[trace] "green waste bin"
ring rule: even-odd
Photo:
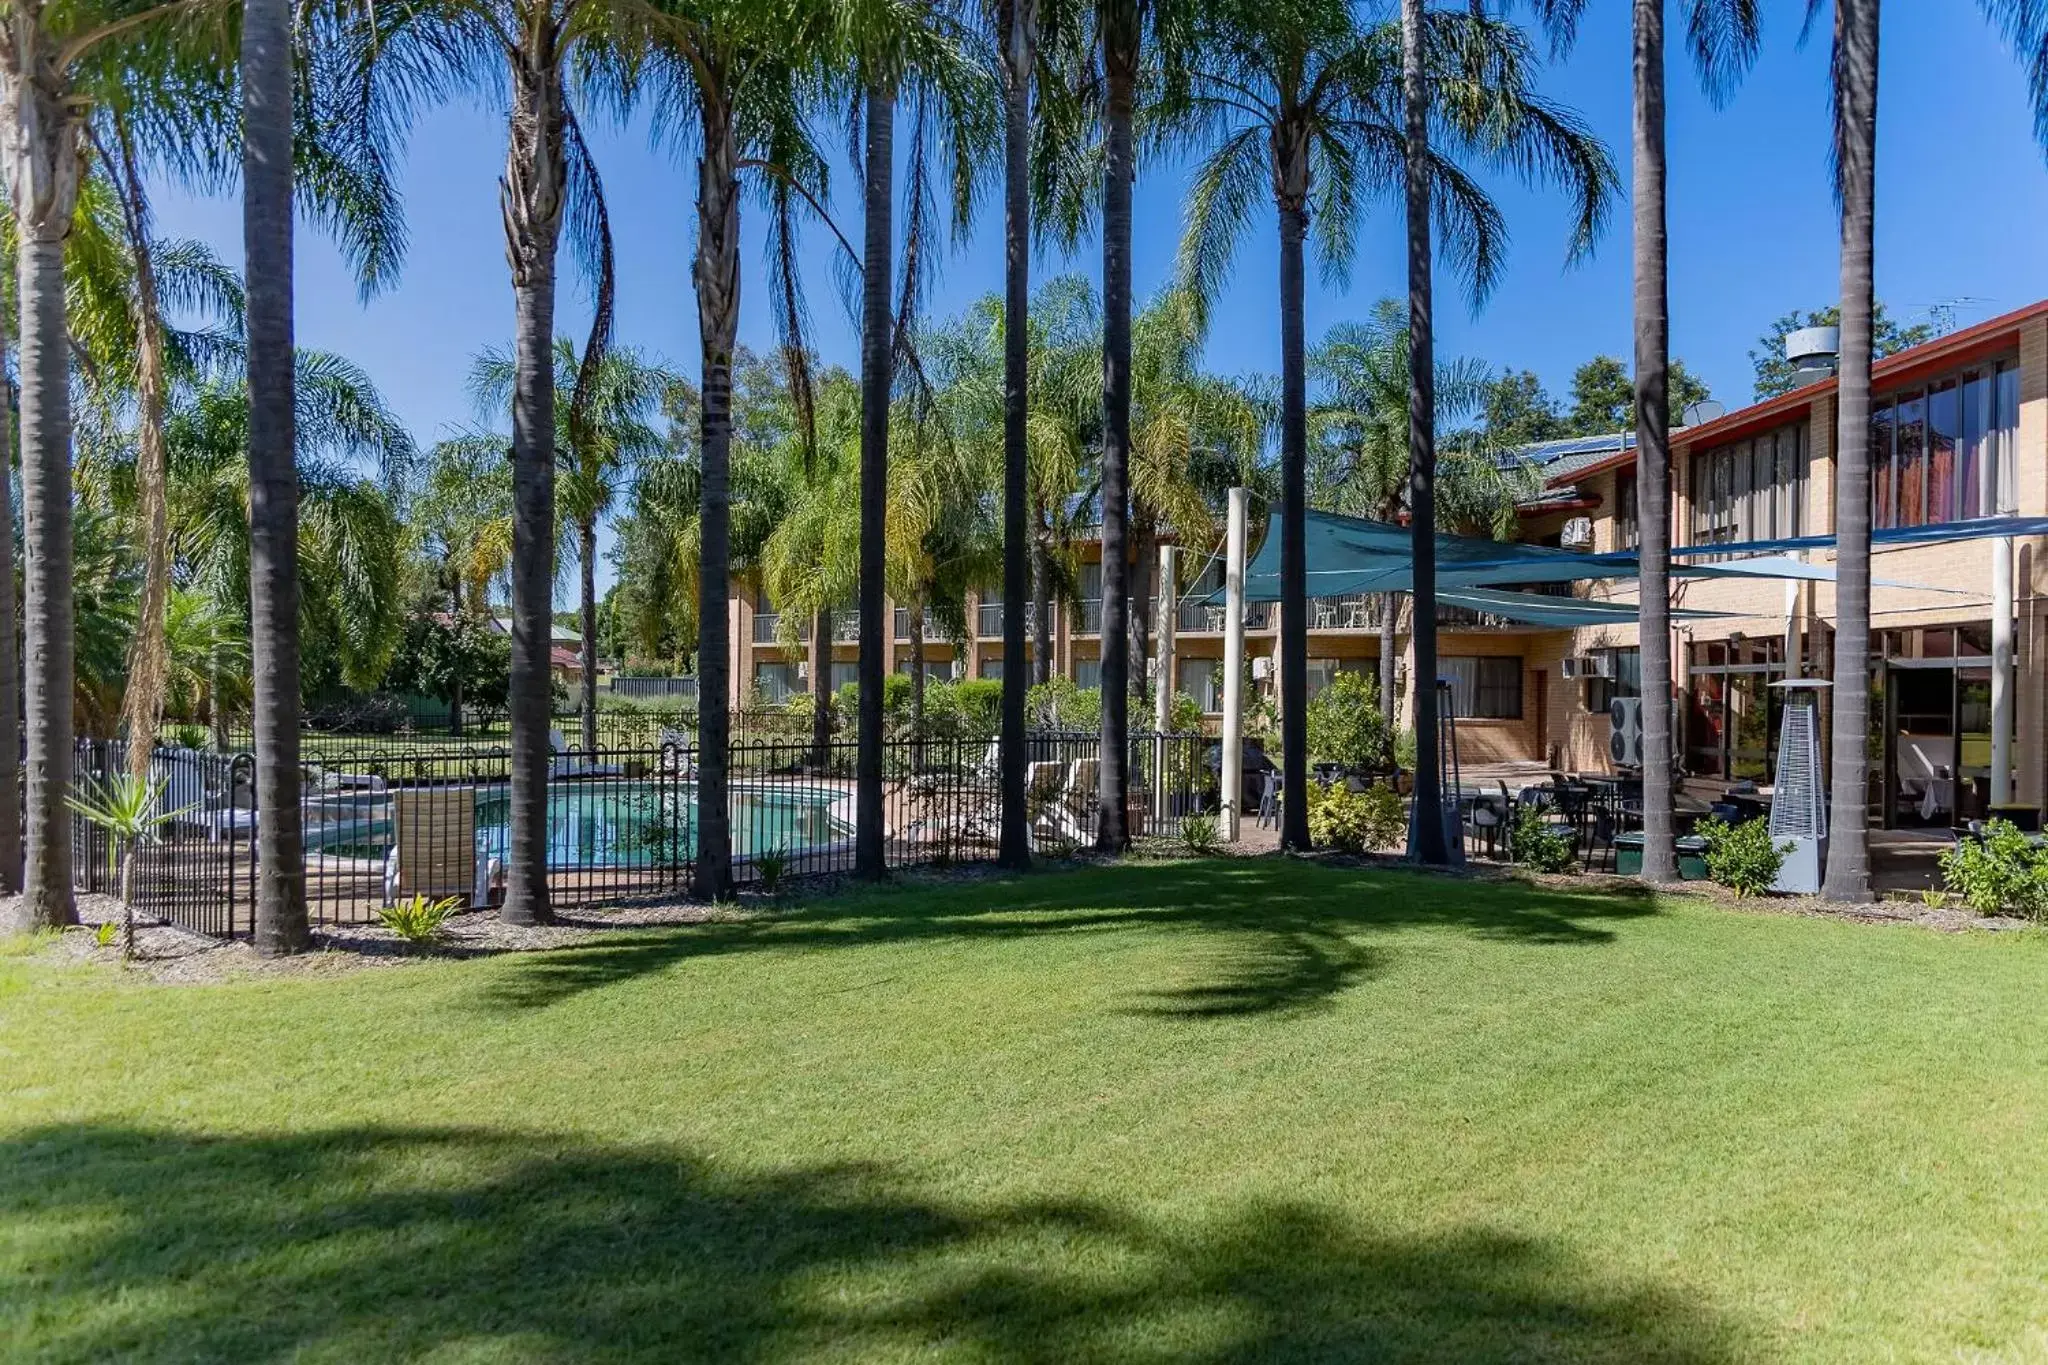
[[[1705,860],[1706,843],[1700,836],[1687,836],[1676,839],[1678,869],[1681,880],[1709,880]],[[1639,876],[1642,870],[1644,839],[1639,831],[1619,835],[1615,841],[1617,874],[1627,876]]]

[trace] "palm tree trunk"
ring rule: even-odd
[[[1042,685],[1049,681],[1051,673],[1051,639],[1052,607],[1049,582],[1048,547],[1042,535],[1034,537],[1032,565],[1032,644],[1031,679],[1034,686]]]
[[[911,732],[915,741],[914,768],[922,770],[924,757],[925,692],[923,610],[921,605],[913,604],[907,610],[911,653]]]
[[[814,772],[821,775],[827,771],[830,761],[832,694],[830,686],[831,662],[831,611],[829,607],[820,610],[814,615],[810,630],[809,653],[812,701],[812,767]]]
[[[296,953],[309,944],[301,831],[300,694],[297,479],[295,456],[294,396],[291,10],[284,0],[259,0],[245,7],[241,50],[244,96],[244,200],[250,426],[251,630],[259,882],[253,929],[257,950],[267,954]]]
[[[1413,550],[1411,632],[1414,653],[1416,764],[1414,779],[1411,856],[1427,866],[1448,862],[1438,768],[1437,644],[1434,543],[1435,499],[1433,305],[1427,125],[1428,95],[1423,63],[1423,0],[1402,0],[1401,18],[1403,46],[1410,369],[1410,512]]]
[[[552,920],[548,867],[548,781],[551,764],[552,677],[550,668],[555,547],[555,394],[552,352],[558,240],[566,196],[564,94],[552,51],[527,51],[515,68],[507,163],[501,194],[515,299],[514,376],[512,435],[514,546],[510,565],[512,634],[509,691],[511,771],[506,895],[500,916],[514,924],[540,924]]]
[[[68,384],[62,263],[64,244],[62,232],[27,237],[19,243],[21,319],[20,345],[22,461],[25,574],[26,852],[21,927],[60,927],[77,922],[71,887],[71,820],[64,803],[71,780],[73,737],[73,629]]]
[[[702,133],[698,199],[699,236],[694,272],[701,344],[698,707],[696,894],[706,899],[723,899],[732,886],[729,794],[730,660],[729,656],[731,371],[739,313],[739,192],[734,119],[718,80],[706,80],[699,96]]]
[[[461,658],[458,653],[457,664],[452,673],[450,684],[450,736],[460,738],[463,734],[463,670]],[[451,584],[451,624],[460,640],[464,625],[461,573],[454,574]]]
[[[1131,523],[1132,565],[1130,586],[1132,659],[1131,674],[1136,683],[1134,689],[1142,694],[1146,680],[1150,679],[1159,685],[1171,687],[1171,679],[1154,678],[1152,638],[1154,614],[1162,591],[1156,581],[1158,565],[1158,540],[1156,525],[1134,496]]]
[[[1385,761],[1390,773],[1397,765],[1397,738],[1399,726],[1399,699],[1396,689],[1396,649],[1398,641],[1398,614],[1400,599],[1399,594],[1390,592],[1381,597],[1381,619],[1379,625],[1379,649],[1378,670],[1380,710],[1386,722],[1387,746]]]
[[[15,590],[15,554],[11,478],[12,423],[4,419],[11,387],[5,377],[6,330],[0,325],[0,894],[19,892],[22,884],[22,849],[20,689]]]
[[[595,585],[595,563],[597,552],[597,530],[594,518],[585,518],[579,526],[581,663],[580,672],[582,747],[585,754],[594,754],[598,747],[597,712],[597,601]]]
[[[1307,166],[1305,146],[1283,160],[1279,271],[1282,365],[1281,466],[1282,472],[1281,593],[1282,849],[1305,852],[1312,846],[1307,819],[1306,675],[1308,606],[1305,561],[1305,475],[1306,445],[1304,295]]]
[[[865,201],[860,448],[860,531],[858,701],[859,713],[856,770],[855,876],[878,880],[885,874],[883,779],[883,692],[887,663],[894,651],[892,624],[884,619],[884,577],[886,550],[888,409],[893,385],[891,315],[894,90],[876,78],[866,89]]]
[[[26,853],[22,892],[8,928],[62,927],[77,922],[71,883],[71,820],[66,804],[72,769],[74,697],[69,375],[63,256],[75,205],[80,165],[78,115],[61,80],[47,78],[56,54],[43,50],[53,42],[32,15],[10,18],[10,42],[0,54],[0,118],[12,130],[5,169],[17,233],[21,453],[24,531],[24,680],[27,747],[25,795]]]
[[[1836,0],[1834,62],[1837,108],[1837,142],[1841,211],[1841,353],[1838,388],[1836,532],[1838,613],[1834,660],[1831,828],[1823,895],[1834,901],[1861,902],[1871,899],[1867,844],[1870,593],[1870,374],[1872,358],[1875,148],[1877,127],[1879,0]]]
[[[1135,0],[1119,0],[1105,7],[1104,63],[1107,88],[1103,247],[1104,348],[1103,353],[1104,432],[1101,498],[1102,601],[1099,642],[1101,706],[1096,847],[1105,852],[1119,852],[1129,844],[1129,568],[1127,531],[1129,514],[1131,366],[1131,247],[1134,168],[1132,129],[1140,32]]]
[[[138,430],[137,487],[145,569],[135,637],[131,648],[124,708],[128,734],[128,770],[138,783],[149,780],[154,739],[163,711],[167,669],[165,617],[170,589],[170,554],[166,482],[164,336],[150,239],[148,206],[125,116],[117,110],[112,115],[118,158],[117,181],[134,272],[133,305],[136,340]]]
[[[1027,604],[1031,578],[1028,531],[1028,314],[1030,230],[1029,144],[1030,88],[1035,46],[1035,0],[1007,0],[1004,50],[1005,94],[1005,216],[1003,598],[1004,661],[1001,710],[999,863],[1012,870],[1027,867],[1030,859],[1026,798]]]
[[[1672,666],[1669,618],[1669,552],[1670,520],[1666,197],[1664,0],[1634,0],[1634,276],[1638,529],[1641,574],[1639,638],[1643,705],[1643,880],[1655,884],[1678,880],[1674,841],[1672,739]]]

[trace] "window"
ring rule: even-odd
[[[834,661],[830,667],[831,688],[835,692],[844,686],[857,682],[858,664],[854,661]]]
[[[794,694],[805,690],[797,675],[797,665],[778,662],[756,662],[754,676],[754,688],[763,703],[773,705],[783,704]]]
[[[1001,680],[1003,676],[1003,660],[999,658],[992,658],[984,657],[979,662],[978,668],[980,678],[990,680]]]
[[[1596,715],[1608,713],[1613,698],[1622,697],[1636,697],[1641,695],[1641,660],[1639,647],[1594,650],[1592,656],[1605,659],[1608,664],[1608,676],[1590,678],[1585,681],[1585,704],[1588,712]]]
[[[1887,396],[1874,403],[1871,417],[1872,527],[1907,527],[1994,516],[2013,506],[2014,471],[2018,416],[2018,367],[2010,360],[1968,369],[1918,388]]]
[[[1219,713],[1222,709],[1222,664],[1220,660],[1208,659],[1182,659],[1178,663],[1177,691],[1192,698],[1205,713]]]
[[[1808,461],[1804,424],[1797,424],[1751,439],[1697,454],[1692,458],[1688,489],[1691,512],[1688,543],[1694,546],[1797,537],[1803,533]]]
[[[1099,688],[1101,679],[1101,664],[1099,659],[1084,659],[1076,659],[1074,666],[1074,681],[1078,687],[1085,690]]]
[[[1616,485],[1615,516],[1616,549],[1633,549],[1639,544],[1637,478],[1633,472],[1617,474]]]
[[[1439,659],[1439,676],[1451,683],[1455,715],[1461,718],[1499,719],[1520,719],[1522,715],[1522,660],[1518,657],[1489,657],[1451,656]]]

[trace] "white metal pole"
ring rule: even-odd
[[[1160,830],[1166,830],[1168,785],[1167,776],[1169,745],[1166,737],[1170,730],[1175,687],[1176,618],[1177,614],[1177,547],[1163,544],[1160,548],[1160,585],[1158,599],[1156,646],[1155,713],[1154,812]]]
[[[2012,748],[2015,712],[2013,680],[2014,646],[2014,607],[2013,539],[2006,537],[1995,537],[1991,543],[1992,575],[1991,773],[1990,778],[1991,802],[1997,806],[2012,801]]]
[[[1239,836],[1242,777],[1242,705],[1244,658],[1245,564],[1249,489],[1235,486],[1228,491],[1225,592],[1226,598],[1223,720],[1220,776],[1221,794],[1220,832],[1225,842],[1235,842]]]

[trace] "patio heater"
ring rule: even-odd
[[[1819,892],[1826,862],[1828,833],[1826,792],[1822,778],[1818,707],[1818,690],[1832,685],[1830,681],[1815,679],[1785,679],[1769,685],[1786,690],[1785,705],[1780,734],[1778,767],[1768,828],[1774,846],[1791,845],[1772,889],[1789,894],[1811,895]]]
[[[1450,679],[1439,678],[1437,682],[1438,704],[1438,786],[1440,802],[1439,818],[1443,827],[1445,845],[1451,866],[1462,866],[1465,861],[1463,824],[1461,812],[1461,771],[1458,755],[1455,718],[1455,693]],[[1409,848],[1415,848],[1416,821],[1424,817],[1419,804],[1410,802]]]

